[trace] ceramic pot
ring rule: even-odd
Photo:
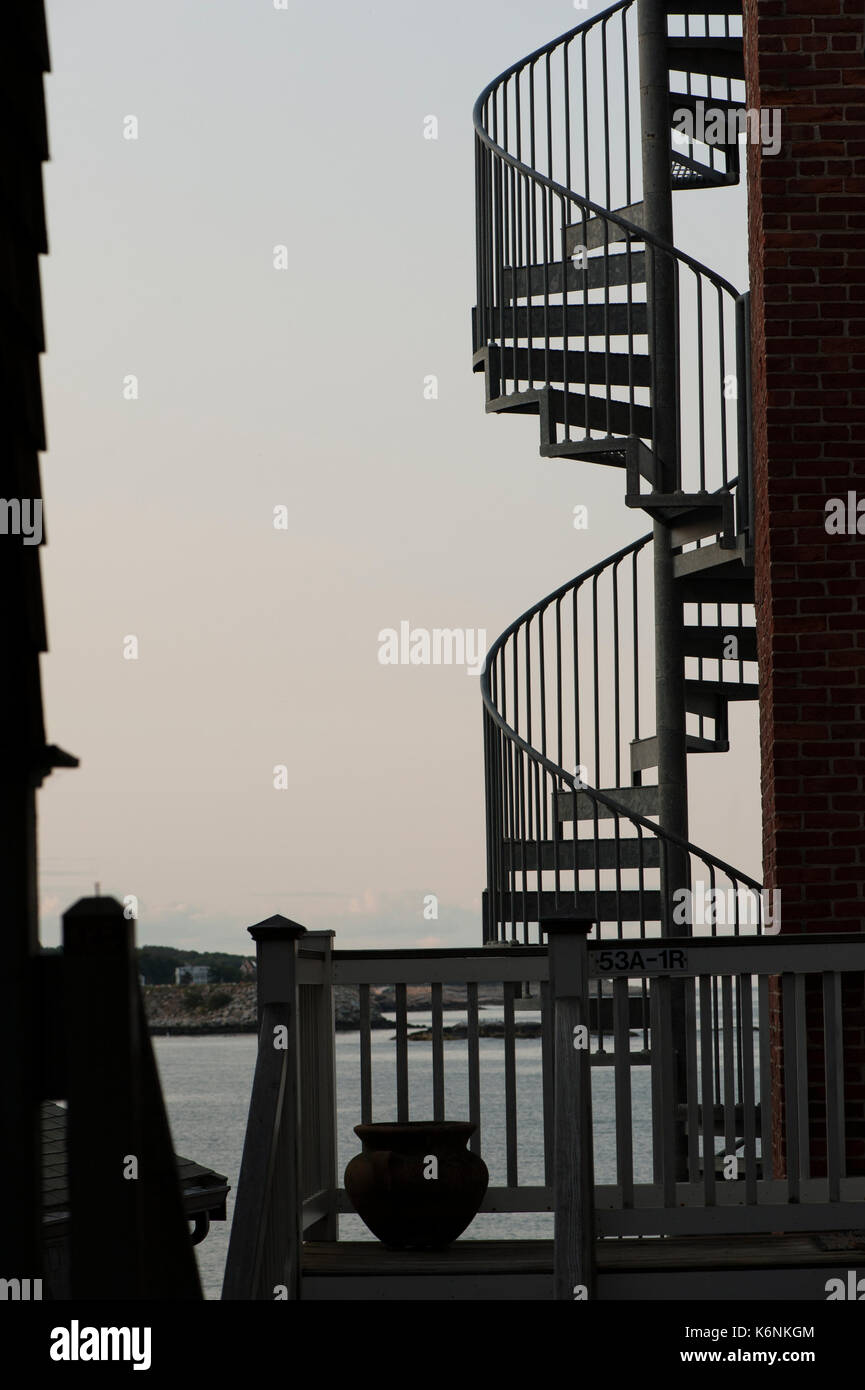
[[[468,1122],[418,1122],[360,1125],[354,1130],[363,1144],[363,1151],[349,1162],[344,1176],[345,1188],[354,1207],[371,1232],[387,1246],[396,1249],[421,1248],[442,1249],[457,1239],[475,1217],[488,1185],[488,1170],[480,1157],[468,1151],[466,1145],[477,1126]]]

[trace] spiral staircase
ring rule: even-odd
[[[515,64],[487,87],[476,103],[477,304],[473,312],[473,370],[484,373],[487,412],[539,416],[541,456],[605,465],[623,473],[625,507],[647,512],[654,530],[532,605],[492,646],[483,677],[488,873],[484,912],[484,941],[537,940],[542,919],[563,913],[592,918],[601,937],[761,931],[765,911],[759,883],[687,839],[686,789],[679,805],[662,786],[663,740],[678,740],[682,758],[728,751],[730,703],[757,698],[752,545],[747,296],[657,233],[658,209],[672,211],[672,193],[730,186],[741,174],[737,125],[745,108],[741,0],[623,0]]]

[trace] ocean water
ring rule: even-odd
[[[205,1297],[219,1299],[255,1064],[257,1038],[252,1034],[235,1036],[161,1037],[153,1041],[176,1152],[226,1175],[232,1187],[228,1200],[228,1222],[212,1224],[208,1236],[196,1250]],[[544,1181],[542,1132],[541,1039],[517,1039],[516,1048],[519,1182],[541,1186]],[[503,1040],[480,1039],[481,1096],[481,1154],[489,1168],[491,1185],[505,1185],[505,1084]],[[338,1173],[361,1148],[352,1126],[360,1122],[360,1034],[336,1033],[338,1117]],[[615,1182],[615,1117],[612,1067],[592,1068],[596,1182]],[[390,1029],[372,1032],[373,1118],[380,1123],[396,1119],[395,1044]],[[637,1181],[651,1180],[650,1083],[648,1066],[632,1069],[634,1176]],[[477,1216],[463,1238],[551,1238],[552,1214],[491,1214]],[[409,1119],[432,1117],[431,1043],[409,1043]],[[445,1041],[446,1119],[468,1119],[466,1041]],[[374,1239],[357,1216],[340,1217],[341,1239]],[[430,1024],[429,1014],[411,1013],[412,1025]],[[464,1021],[465,1014],[447,1011],[445,1024]],[[500,1011],[483,1010],[483,1019],[501,1018]],[[540,1015],[520,1014],[527,1021]]]

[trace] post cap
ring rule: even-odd
[[[256,942],[264,942],[280,940],[293,940],[307,935],[307,928],[279,914],[276,914],[246,929]]]

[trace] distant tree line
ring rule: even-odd
[[[144,946],[137,949],[138,967],[147,984],[173,984],[175,968],[186,964],[209,966],[211,982],[222,983],[242,982],[241,968],[244,956],[217,952],[200,952],[160,946]]]
[[[159,946],[148,946],[138,947],[136,953],[139,973],[143,975],[147,984],[174,984],[175,968],[184,964],[210,966],[210,980],[215,983],[229,983],[240,982],[246,978],[241,973],[241,966],[246,956],[217,952],[202,952]],[[42,948],[49,953],[60,951],[60,947]]]

